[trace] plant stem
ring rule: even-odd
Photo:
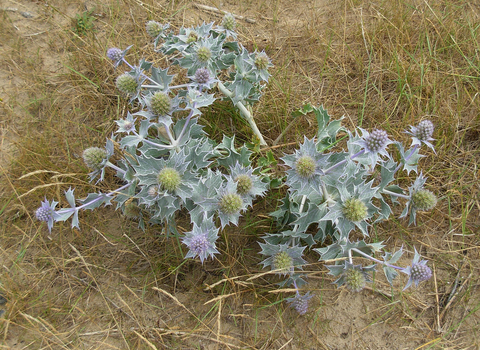
[[[351,248],[350,251],[354,251],[367,258],[373,261],[386,266],[389,267],[393,268],[408,275],[409,274],[405,272],[403,268],[393,265],[377,259],[367,254],[356,248]],[[349,253],[350,255],[350,252]]]
[[[394,192],[387,190],[383,189],[385,190],[382,190],[382,193],[385,194],[393,196],[400,197],[406,199],[410,199],[410,196]]]
[[[258,138],[260,141],[260,145],[265,146],[267,145],[254,120],[251,114],[245,106],[241,101],[238,101],[235,105],[240,111],[249,124],[253,132]],[[226,88],[222,82],[218,82],[217,85],[218,89],[225,95],[228,97],[232,98],[233,97],[233,93]]]

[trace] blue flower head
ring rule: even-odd
[[[427,260],[420,260],[421,256],[415,249],[415,254],[411,266],[406,267],[402,271],[410,276],[408,281],[406,285],[403,290],[405,290],[408,288],[414,283],[417,288],[419,282],[426,281],[432,277],[432,273],[431,269],[427,265]]]
[[[433,123],[429,120],[423,120],[415,127],[410,125],[410,131],[406,131],[407,134],[411,135],[412,139],[412,145],[419,145],[419,146],[423,143],[433,150],[435,153],[434,147],[430,141],[436,140],[432,138],[434,127]]]
[[[192,231],[186,233],[182,241],[189,249],[189,251],[185,257],[186,258],[194,258],[198,256],[202,263],[210,256],[213,258],[214,254],[218,254],[219,253],[215,246],[215,242],[218,237],[218,233],[219,229],[214,226],[213,217],[209,219],[205,219],[201,225],[199,226],[194,222]]]
[[[55,208],[58,203],[59,202],[53,201],[50,203],[46,198],[41,204],[41,207],[38,208],[35,213],[36,218],[40,221],[48,222],[47,223],[49,231],[50,233],[55,219],[56,214],[55,213]]]

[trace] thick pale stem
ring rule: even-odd
[[[410,199],[410,196],[394,192],[389,191],[384,189],[383,191],[382,189],[382,193],[385,194],[393,196],[400,197],[406,199]]]
[[[254,120],[251,113],[250,112],[241,101],[240,101],[235,104],[235,105],[240,111],[241,113],[248,122],[251,128],[254,133],[258,138],[260,142],[260,145],[265,146],[267,145]],[[221,82],[218,82],[217,85],[218,89],[226,96],[231,98],[234,94],[226,88]]]
[[[403,268],[393,265],[377,259],[365,253],[360,250],[355,248],[351,248],[351,251],[354,251],[358,253],[364,257],[368,259],[378,263],[395,269],[408,275],[409,274],[405,272]]]

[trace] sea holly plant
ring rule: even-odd
[[[411,266],[404,268],[395,265],[404,251],[386,252],[381,242],[368,242],[372,225],[390,217],[393,212],[391,206],[406,203],[400,218],[409,217],[409,224],[415,224],[418,211],[430,211],[437,202],[436,196],[425,188],[426,179],[421,173],[407,190],[394,183],[398,171],[417,172],[420,148],[424,144],[433,150],[433,124],[425,119],[407,132],[414,140],[407,151],[400,142],[392,141],[383,129],[366,130],[359,128],[352,133],[342,126],[342,119],[332,121],[326,109],[308,104],[302,107],[301,114],[314,113],[319,128],[312,138],[305,137],[296,150],[280,159],[287,168],[284,176],[276,177],[268,168],[277,161],[271,151],[264,157],[253,157],[253,148],[236,144],[234,136],[224,135],[221,142],[210,139],[199,122],[204,107],[210,106],[220,97],[231,100],[251,126],[259,144],[266,144],[251,114],[251,105],[258,101],[269,77],[270,60],[264,52],[249,53],[236,39],[234,16],[227,14],[219,27],[211,23],[172,32],[167,24],[149,21],[146,26],[147,33],[153,38],[156,51],[182,70],[184,74],[173,75],[143,59],[135,66],[125,59],[129,49],[110,48],[106,54],[116,69],[127,66],[129,70],[120,72],[115,82],[117,88],[135,107],[122,118],[116,121],[117,129],[103,147],[93,146],[83,150],[83,160],[90,169],[90,181],[104,181],[106,172],[114,172],[122,185],[109,193],[91,193],[79,200],[71,188],[64,192],[68,206],[57,209],[58,202],[45,199],[35,213],[38,220],[45,222],[50,232],[55,222],[71,220],[72,227],[80,228],[79,211],[114,204],[128,218],[137,222],[142,229],[155,224],[165,235],[176,235],[188,250],[184,258],[199,259],[202,264],[220,254],[217,245],[221,230],[230,225],[239,225],[240,218],[258,198],[286,186],[285,196],[271,216],[276,223],[276,229],[264,235],[260,243],[263,267],[282,277],[281,286],[293,286],[296,290],[295,296],[286,300],[301,314],[306,313],[312,294],[299,292],[307,280],[303,272],[305,251],[314,250],[326,264],[330,273],[337,278],[335,283],[357,292],[363,289],[377,266],[381,266],[390,284],[401,273],[409,276],[406,288],[430,278],[432,272],[416,250]],[[183,233],[177,231],[176,220],[179,212],[189,214],[190,229]],[[365,238],[357,241],[351,238],[356,231]],[[397,161],[390,152],[392,147],[397,147]]]

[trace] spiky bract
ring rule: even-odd
[[[304,315],[308,311],[308,307],[309,301],[313,296],[314,295],[309,293],[311,292],[308,292],[304,295],[302,296],[297,292],[295,297],[289,298],[287,298],[287,302],[289,302],[291,307],[293,307],[299,314],[300,315]]]
[[[212,218],[205,218],[200,226],[195,223],[194,222],[192,231],[186,233],[182,241],[189,249],[189,251],[184,258],[194,258],[198,256],[202,263],[210,256],[211,257],[219,253],[215,246],[215,242],[218,237],[218,228],[215,227]]]

